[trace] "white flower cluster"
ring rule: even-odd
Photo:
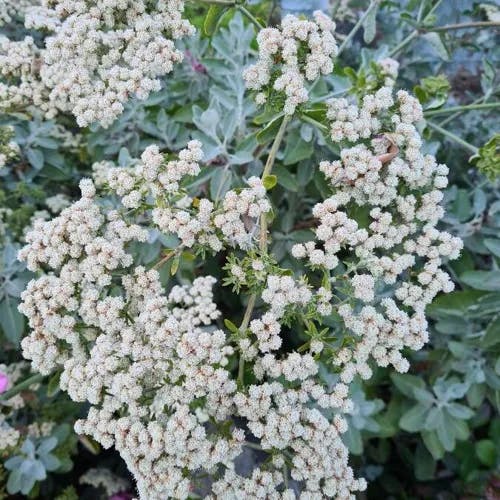
[[[21,436],[20,432],[9,424],[6,420],[4,415],[0,415],[0,451],[10,448],[15,447],[18,443]]]
[[[173,160],[166,161],[155,147],[148,148],[134,167],[128,169],[106,166],[110,188],[122,199],[123,210],[106,210],[90,180],[81,181],[82,197],[50,221],[38,220],[19,256],[32,271],[45,271],[23,291],[20,309],[28,318],[32,333],[22,341],[23,354],[39,372],[46,374],[61,369],[60,385],[73,400],[91,403],[87,418],[76,423],[76,432],[90,435],[105,447],[115,446],[134,475],[141,499],[186,498],[198,487],[202,474],[212,475],[211,498],[238,498],[245,494],[273,498],[296,499],[295,492],[285,486],[290,478],[302,483],[302,498],[324,498],[353,499],[353,492],[364,489],[365,481],[355,479],[340,435],[348,429],[342,414],[351,410],[347,386],[340,382],[330,389],[317,381],[318,365],[312,354],[321,351],[321,345],[311,344],[311,352],[278,354],[282,344],[280,321],[292,311],[307,307],[317,299],[327,313],[332,293],[322,289],[314,295],[305,281],[266,272],[266,263],[255,256],[249,259],[255,272],[264,274],[262,298],[267,311],[249,322],[245,337],[233,342],[240,348],[245,348],[257,382],[249,387],[239,387],[229,368],[235,350],[229,338],[212,324],[220,314],[213,300],[211,277],[197,277],[191,286],[175,286],[166,294],[157,271],[134,266],[132,255],[127,252],[129,241],[147,241],[147,232],[134,222],[146,221],[152,203],[160,207],[186,196],[179,187],[183,177],[199,173],[200,144],[194,141]],[[252,233],[255,223],[236,231],[225,231],[225,224],[239,225],[249,219],[257,219],[270,208],[261,180],[251,177],[248,188],[228,192],[207,223],[219,232],[219,246],[246,245],[251,241],[235,235]],[[254,469],[249,478],[238,474],[234,460],[242,453],[246,439],[257,441],[273,460]],[[290,459],[289,473],[282,466]]]
[[[41,51],[35,44],[33,38],[29,36],[20,41],[12,41],[0,34],[0,110],[6,110],[23,108],[32,104],[44,112],[47,118],[52,118],[57,113],[57,109],[48,100],[48,90],[40,79],[41,57]]]
[[[272,210],[262,180],[254,176],[247,180],[248,188],[227,191],[219,208],[207,198],[196,199],[196,207],[194,201],[182,191],[180,184],[185,178],[198,175],[200,171],[199,163],[203,156],[200,141],[193,140],[188,143],[187,147],[179,152],[178,159],[165,161],[157,146],[149,146],[141,156],[141,161],[133,168],[115,168],[108,162],[102,162],[92,166],[100,184],[105,174],[110,188],[120,197],[123,204],[126,208],[136,209],[147,202],[152,202],[154,208],[151,215],[153,223],[163,232],[172,233],[178,236],[184,246],[191,247],[196,243],[204,245],[214,251],[221,250],[224,243],[244,249],[249,249],[254,244],[256,224],[260,217]]]
[[[184,54],[175,47],[174,40],[193,34],[194,29],[188,21],[182,18],[184,4],[183,0],[162,0],[158,2],[123,0],[78,1],[72,0],[43,0],[41,5],[30,6],[35,2],[28,0],[0,0],[0,22],[10,22],[11,16],[25,17],[25,28],[51,32],[43,41],[44,47],[38,48],[30,36],[21,41],[11,41],[2,36],[0,42],[0,100],[2,108],[17,108],[33,104],[51,118],[60,111],[73,113],[82,127],[97,121],[107,128],[123,110],[125,102],[132,97],[146,99],[151,92],[159,90],[161,86],[160,78],[171,71],[176,63],[181,62]]]
[[[291,462],[290,472],[292,479],[304,484],[300,498],[321,498],[354,499],[353,492],[366,488],[366,481],[354,479],[352,470],[348,465],[348,452],[340,437],[347,429],[346,421],[338,412],[350,411],[352,404],[347,398],[348,387],[340,382],[330,393],[324,387],[316,382],[318,365],[311,355],[293,352],[280,359],[269,353],[255,361],[254,372],[261,383],[249,386],[247,393],[237,393],[234,398],[239,415],[247,419],[249,429],[254,437],[259,439],[262,449],[272,453],[272,463],[275,468],[266,473],[256,469],[250,479],[237,478],[234,473],[227,474],[213,489],[219,493],[219,487],[230,498],[240,498],[237,493],[253,486],[256,477],[265,475],[265,487],[263,498],[296,498],[293,490],[285,489],[282,495],[275,493],[285,481],[282,475],[284,460]],[[335,411],[335,416],[331,420],[325,415],[324,410]]]
[[[122,0],[79,1],[71,0],[43,0],[43,7],[32,11],[28,17],[28,26],[53,30],[53,34],[46,38],[40,74],[43,82],[50,90],[50,101],[60,110],[73,112],[80,127],[97,121],[108,127],[123,110],[123,104],[133,96],[144,99],[152,92],[160,89],[160,77],[172,71],[174,64],[182,60],[182,53],[176,49],[173,40],[192,34],[193,28],[182,16],[184,5],[183,0],[162,0],[158,2]]]
[[[306,284],[302,283],[296,283],[294,279],[290,276],[276,276],[272,275],[268,277],[266,287],[262,293],[262,300],[269,305],[270,311],[276,318],[280,318],[285,314],[286,308],[290,306],[294,307],[307,305],[312,300],[312,294]]]
[[[339,281],[339,289],[355,300],[338,309],[347,329],[359,340],[354,346],[343,348],[333,362],[342,368],[341,379],[349,383],[357,373],[366,379],[372,374],[367,362],[372,357],[381,366],[393,365],[398,371],[406,371],[409,363],[400,355],[403,348],[420,349],[427,340],[427,325],[424,314],[425,308],[440,291],[450,292],[454,284],[441,268],[444,259],[456,259],[462,247],[462,240],[435,228],[443,214],[441,189],[447,185],[447,166],[437,164],[434,156],[422,154],[422,140],[414,124],[422,118],[422,110],[417,100],[404,91],[398,91],[394,99],[391,87],[384,87],[372,95],[363,96],[360,108],[344,99],[331,100],[329,104],[329,117],[332,121],[332,138],[345,144],[338,161],[321,163],[321,167],[335,194],[313,208],[313,215],[320,220],[315,232],[317,240],[294,246],[292,254],[298,258],[307,258],[311,265],[331,270],[338,265],[340,252],[348,248],[356,258],[351,267],[345,289]],[[369,222],[362,228],[341,208],[353,204],[368,209]],[[375,291],[379,285],[384,291],[382,299]]]
[[[70,200],[66,195],[62,194],[56,194],[56,195],[46,198],[45,203],[49,209],[53,214],[57,214],[61,212],[65,208],[66,208],[71,204]]]
[[[214,217],[214,225],[221,230],[224,238],[233,246],[238,246],[243,249],[247,249],[252,246],[255,226],[249,221],[255,221],[260,219],[261,215],[268,213],[271,209],[271,205],[266,196],[266,190],[261,179],[256,177],[251,177],[246,183],[251,187],[240,190],[240,192],[233,190],[228,191],[224,197],[222,208],[222,212],[218,214]]]
[[[17,18],[24,18],[27,10],[34,5],[38,4],[38,0],[0,0],[0,26],[2,26],[13,22]]]
[[[384,79],[384,86],[393,87],[395,83],[398,76],[399,68],[399,62],[389,57],[378,60],[377,65]]]
[[[256,98],[257,104],[264,104],[273,93],[283,94],[284,98],[284,112],[289,115],[293,114],[297,106],[308,100],[308,92],[306,88],[306,81],[313,81],[321,74],[329,74],[333,69],[333,59],[337,53],[337,47],[335,39],[332,33],[335,28],[335,24],[328,16],[317,10],[314,14],[314,21],[300,19],[292,15],[287,15],[282,21],[280,28],[266,28],[261,30],[257,37],[259,48],[259,58],[257,63],[246,69],[243,76],[249,89],[258,91]]]
[[[241,452],[243,432],[235,428],[230,438],[217,436],[203,425],[207,416],[218,421],[225,421],[231,413],[232,397],[237,387],[225,367],[232,352],[222,331],[205,329],[219,314],[212,298],[213,278],[197,278],[191,287],[174,287],[168,296],[164,293],[157,271],[131,267],[132,257],[126,250],[126,244],[133,240],[145,241],[147,234],[136,225],[128,225],[114,210],[104,216],[95,196],[95,189],[90,181],[84,179],[81,183],[82,198],[49,222],[40,221],[27,237],[28,244],[19,254],[31,270],[52,269],[52,273],[31,281],[22,295],[21,311],[28,317],[32,333],[22,341],[23,353],[42,374],[62,368],[60,385],[76,401],[87,401],[92,404],[87,419],[77,423],[76,431],[91,435],[105,447],[115,445],[135,476],[141,497],[150,499],[170,497],[187,498],[191,480],[184,474],[187,469],[193,474],[201,468],[211,470],[219,464],[229,464]],[[121,286],[122,294],[109,294],[109,289]]]
[[[13,140],[14,135],[14,131],[13,127],[9,126],[0,127],[0,170],[4,167],[13,160],[14,160],[18,157],[20,152],[20,148],[18,144]]]

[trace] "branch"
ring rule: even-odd
[[[263,171],[261,177],[262,180],[270,174],[274,165],[277,153],[282,142],[286,128],[293,116],[285,115],[271,148]],[[256,303],[257,296],[254,292],[250,297],[246,308],[242,322],[239,328],[240,334],[244,334],[247,329]],[[267,252],[267,221],[266,214],[262,214],[260,220],[259,250],[263,253]],[[245,362],[243,356],[240,354],[238,372],[238,382],[240,386],[243,386],[244,380],[244,370]]]
[[[478,149],[473,145],[462,139],[456,135],[435,124],[431,122],[427,122],[427,126],[432,129],[440,133],[455,142],[459,144],[469,151],[474,154],[478,154]]]
[[[157,269],[159,268],[178,252],[178,249],[172,251],[167,253],[166,255],[153,265],[151,269]]]
[[[482,21],[478,22],[471,22],[452,24],[441,26],[427,28],[425,27],[420,28],[420,31],[445,31],[462,29],[475,28],[481,28],[498,27],[500,26],[500,22],[492,21]]]
[[[257,30],[260,30],[266,27],[256,19],[250,11],[240,4],[236,4],[236,9],[238,10],[246,17],[256,26]]]
[[[433,110],[429,110],[424,112],[424,117],[433,116],[452,113],[473,110],[493,109],[499,107],[500,107],[500,102],[495,102],[491,103],[472,104],[460,106],[456,106],[439,109]]]
[[[370,14],[372,10],[378,6],[380,0],[372,0],[370,5],[346,37],[340,46],[337,55],[338,58],[347,45],[355,35],[359,29],[360,29],[368,15]]]
[[[478,29],[500,26],[500,22],[483,21],[485,22],[473,22],[454,24],[450,24],[448,25],[431,27],[419,26],[400,43],[389,52],[389,56],[394,56],[421,33],[432,32],[439,32],[470,28],[480,28]]]

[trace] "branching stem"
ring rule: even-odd
[[[493,102],[491,103],[472,104],[466,105],[449,107],[440,109],[425,111],[424,114],[427,117],[458,112],[462,112],[471,110],[475,110],[492,109],[500,107],[500,102]]]
[[[254,24],[258,31],[266,27],[247,9],[242,5],[237,3],[236,8],[236,9],[240,11],[248,20]]]
[[[271,173],[274,163],[285,133],[286,128],[292,117],[289,115],[285,115],[272,145],[265,165],[261,177],[262,180]],[[247,329],[256,303],[257,296],[255,293],[250,296],[244,315],[242,322],[239,328],[240,334],[244,335]],[[268,227],[266,214],[262,214],[260,220],[259,250],[263,253],[267,252],[267,231]],[[245,362],[243,356],[240,354],[238,372],[238,382],[240,386],[244,386],[244,372]]]
[[[431,122],[427,122],[427,126],[436,131],[440,133],[446,137],[459,144],[472,153],[477,155],[478,148],[443,128]]]

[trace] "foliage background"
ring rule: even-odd
[[[429,150],[450,167],[450,185],[446,193],[445,229],[464,238],[465,248],[460,259],[448,266],[457,286],[453,293],[437,298],[427,311],[432,323],[431,341],[422,351],[412,354],[410,374],[401,375],[379,368],[370,382],[354,387],[355,409],[346,438],[357,472],[370,480],[366,498],[500,498],[500,197],[498,145],[498,115],[493,108],[441,112],[450,107],[498,102],[499,33],[490,28],[433,29],[462,23],[499,21],[494,3],[460,0],[386,1],[365,22],[344,51],[333,76],[310,92],[316,102],[352,87],[362,92],[373,71],[370,61],[389,55],[400,61],[399,87],[414,90],[428,113],[424,131]],[[31,276],[15,258],[25,231],[39,211],[50,211],[46,199],[61,192],[70,200],[77,195],[78,179],[91,173],[92,163],[109,159],[125,166],[152,142],[168,150],[179,150],[191,137],[203,140],[207,166],[197,182],[199,189],[218,199],[245,174],[259,173],[267,145],[256,133],[261,129],[260,118],[240,76],[255,54],[254,27],[233,10],[222,17],[212,38],[203,34],[208,6],[202,2],[191,2],[187,11],[201,33],[184,44],[185,60],[165,81],[163,90],[144,101],[133,101],[110,128],[91,127],[80,130],[69,115],[47,122],[33,109],[11,110],[0,115],[0,149],[12,138],[21,147],[16,159],[0,170],[0,323],[1,336],[0,372],[21,359],[19,343],[27,326],[17,310],[18,296]],[[0,498],[14,498],[14,494],[34,498],[109,498],[104,489],[80,484],[79,479],[90,467],[103,467],[126,479],[127,471],[116,454],[99,450],[95,443],[73,434],[71,424],[84,410],[58,391],[58,378],[48,380],[30,379],[22,389],[23,407],[15,411],[6,403],[8,391],[0,402],[1,422],[7,421],[23,433],[22,447],[0,451]],[[323,180],[316,167],[319,161],[336,153],[316,125],[300,121],[288,131],[276,171],[278,186],[273,192],[273,202],[279,211],[272,228],[272,251],[277,260],[293,268],[294,264],[288,257],[292,244],[309,238],[310,208],[322,194]],[[338,33],[348,34],[369,4],[362,1],[335,2]],[[148,264],[157,260],[162,247],[175,243],[159,233],[151,246],[136,248],[138,261]],[[279,20],[279,3],[252,1],[248,6],[254,15]],[[226,318],[239,308],[238,299],[227,287],[216,292]],[[197,273],[194,264],[186,257],[180,261],[176,279],[186,283]],[[35,437],[27,430],[32,423],[55,422],[47,437]],[[26,34],[21,19],[0,28],[12,38],[20,39]],[[223,262],[212,259],[206,266],[214,276],[221,277]],[[162,268],[164,282],[171,283],[169,265]],[[31,376],[26,365],[18,381]],[[12,474],[23,465],[26,475]],[[298,345],[299,340],[290,335],[287,341]]]

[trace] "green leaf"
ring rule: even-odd
[[[173,258],[172,262],[170,272],[172,276],[176,274],[179,267],[180,261],[180,257],[181,256],[177,255]]]
[[[421,434],[422,439],[426,447],[429,451],[435,460],[441,459],[444,455],[445,451],[440,442],[435,431],[422,431]]]
[[[283,117],[283,113],[277,114],[275,110],[266,108],[262,113],[258,115],[253,119],[253,123],[256,125],[262,125],[274,120],[275,119],[279,117]]]
[[[300,134],[296,133],[291,135],[284,154],[283,163],[286,165],[291,165],[299,162],[302,160],[310,158],[312,156],[314,149],[313,141],[307,142],[300,138]]]
[[[471,306],[477,304],[480,298],[485,295],[484,292],[473,290],[466,290],[464,291],[458,291],[447,294],[443,294],[437,297],[427,308],[427,312],[429,315],[434,317],[438,315],[463,316]]]
[[[434,477],[436,466],[436,462],[432,455],[420,441],[416,447],[414,464],[415,470],[415,477],[420,481],[424,481],[432,479]]]
[[[44,165],[44,155],[42,151],[38,149],[33,149],[29,148],[28,150],[27,148],[26,154],[27,158],[30,163],[36,170],[41,170]]]
[[[485,349],[489,348],[495,345],[500,342],[500,316],[495,316],[497,317],[493,318],[486,328],[485,332],[481,340],[481,344]]]
[[[495,133],[491,139],[487,141],[485,145],[479,148],[478,153],[470,158],[470,163],[474,164],[478,170],[488,177],[492,182],[500,173],[500,164],[499,160],[500,148],[500,133]]]
[[[455,418],[460,419],[466,420],[474,416],[474,411],[464,405],[457,403],[451,403],[445,407],[446,409],[451,416]]]
[[[18,302],[10,296],[5,296],[3,300],[0,303],[0,325],[7,339],[14,344],[19,344],[19,343],[24,326],[24,319],[20,312],[17,310]]]
[[[470,406],[474,408],[478,408],[483,401],[486,394],[486,385],[478,383],[472,385],[468,391],[466,395],[467,401]]]
[[[477,442],[475,446],[476,455],[479,459],[485,466],[492,467],[495,465],[497,458],[497,453],[495,444],[490,440],[485,439]]]
[[[438,414],[436,424],[436,429],[438,437],[441,443],[446,451],[453,451],[455,444],[455,434],[453,428],[452,422],[452,418],[447,415],[444,411],[438,409]]]
[[[209,9],[205,18],[203,28],[204,32],[208,37],[214,34],[220,21],[225,13],[228,9],[228,6],[219,5],[211,5]]]
[[[429,407],[426,405],[417,404],[405,413],[402,416],[399,421],[399,424],[402,429],[411,432],[416,432],[423,429],[424,427],[425,418],[429,411]]]
[[[493,291],[500,291],[500,270],[494,270],[490,271],[468,271],[464,273],[460,276],[460,280],[467,285],[478,290]]]
[[[277,185],[277,176],[275,175],[266,175],[263,180],[263,184],[266,189],[266,190],[270,190]]]
[[[232,172],[230,169],[222,168],[218,168],[214,173],[211,178],[210,183],[210,192],[211,198],[215,201],[221,199],[226,193],[230,189],[232,181]]]
[[[58,393],[60,389],[60,381],[61,373],[63,372],[58,371],[51,377],[48,383],[47,388],[47,395],[48,397],[52,397]]]
[[[318,107],[303,110],[301,115],[320,123],[321,126],[326,119],[327,109],[325,104],[321,103]]]
[[[455,199],[452,205],[452,211],[462,223],[470,219],[472,214],[472,209],[470,197],[468,191],[464,189],[458,189],[456,193]]]
[[[17,493],[21,490],[22,480],[22,475],[20,470],[18,469],[17,469],[12,471],[9,475],[8,480],[6,485],[7,491],[8,493],[12,494],[12,495]]]
[[[483,241],[484,245],[491,251],[491,253],[497,257],[500,257],[500,239],[492,238],[485,238]]]
[[[297,181],[294,175],[290,173],[288,169],[281,165],[276,165],[273,170],[276,174],[277,178],[277,182],[286,189],[290,191],[297,192],[299,188]]]
[[[413,388],[419,388],[424,389],[425,385],[424,381],[419,377],[413,375],[407,374],[402,374],[394,372],[389,375],[393,383],[396,387],[402,394],[406,396],[413,397]]]
[[[376,18],[378,6],[370,11],[366,17],[363,23],[364,33],[363,39],[366,44],[370,44],[374,40],[376,33]]]
[[[224,323],[226,327],[230,331],[233,333],[237,333],[238,331],[238,327],[232,322],[228,319],[224,319]]]
[[[258,143],[262,145],[272,141],[276,136],[284,118],[283,116],[278,116],[268,123],[262,130],[257,133],[256,138]]]
[[[422,35],[422,39],[423,38],[430,43],[430,44],[435,50],[439,57],[446,61],[450,58],[448,50],[439,34],[435,32],[430,32]]]

